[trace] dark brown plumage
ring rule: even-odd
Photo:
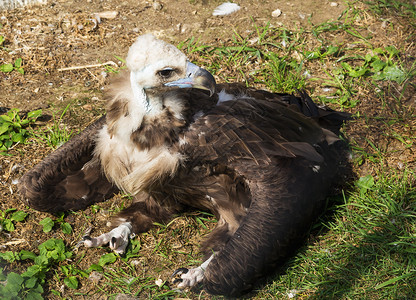
[[[317,107],[303,91],[299,97],[287,94],[278,94],[246,88],[237,84],[217,84],[216,93],[211,97],[199,89],[179,89],[189,86],[188,70],[194,66],[182,64],[161,66],[157,59],[150,56],[155,47],[149,47],[149,53],[137,47],[139,42],[155,43],[164,49],[167,45],[144,35],[132,46],[127,59],[130,72],[116,80],[110,87],[107,114],[52,154],[25,175],[20,182],[20,191],[27,204],[39,210],[54,212],[64,210],[82,209],[95,202],[104,200],[120,189],[133,194],[133,204],[112,219],[112,226],[118,228],[128,223],[134,233],[146,232],[154,222],[164,222],[187,206],[212,211],[218,219],[217,226],[202,245],[202,250],[209,258],[203,267],[181,272],[181,288],[196,285],[194,272],[204,273],[203,285],[208,292],[216,294],[237,295],[249,290],[258,278],[292,252],[306,234],[312,223],[322,211],[326,197],[340,166],[345,163],[345,143],[338,138],[340,126],[350,115]],[[193,71],[193,87],[212,90],[212,79],[203,70]],[[152,59],[157,67],[149,75],[151,87],[142,78],[140,60],[151,66]],[[110,246],[116,250],[122,238],[110,235]],[[90,245],[94,246],[104,242],[88,238]],[[141,100],[145,104],[140,111],[135,105]],[[170,80],[164,75],[174,72]],[[179,57],[183,59],[174,49],[168,48]]]

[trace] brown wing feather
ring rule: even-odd
[[[300,98],[285,94],[277,94],[240,88],[236,90],[226,90],[237,95],[247,95],[236,99],[221,103],[194,123],[187,134],[187,142],[182,149],[201,164],[219,166],[223,166],[244,181],[246,188],[245,203],[249,197],[249,205],[246,216],[242,217],[238,228],[234,233],[221,227],[204,245],[205,249],[218,251],[206,269],[204,281],[204,287],[209,293],[236,296],[251,288],[257,278],[263,275],[268,268],[273,268],[296,249],[312,223],[321,212],[327,195],[341,161],[346,159],[343,142],[337,137],[341,123],[350,116],[317,107],[305,93]],[[224,207],[217,209],[232,215],[225,203]],[[240,199],[236,196],[230,202],[237,203]]]
[[[254,159],[259,164],[269,164],[271,156],[288,157],[303,157],[311,161],[322,162],[322,157],[313,146],[325,140],[325,133],[315,121],[296,111],[283,102],[246,98],[247,99],[234,100],[221,103],[191,125],[189,130],[186,134],[186,140],[191,142],[184,146],[187,153],[187,147],[202,159],[215,160],[219,163],[225,163],[239,159]],[[194,140],[196,144],[192,144]]]
[[[97,201],[102,201],[108,198],[117,190],[106,178],[102,173],[100,163],[96,160],[92,160],[95,143],[94,138],[99,129],[101,129],[105,123],[105,118],[104,116],[88,127],[81,133],[73,138],[55,151],[23,176],[19,181],[19,190],[25,203],[35,209],[42,211],[55,212],[69,210],[76,210],[83,209]]]

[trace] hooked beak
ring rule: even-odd
[[[175,86],[181,88],[194,88],[206,90],[210,91],[210,96],[212,96],[216,89],[216,83],[214,78],[211,73],[204,69],[190,62],[187,63],[186,77],[180,79],[172,82],[165,83],[165,86]]]

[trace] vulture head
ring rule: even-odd
[[[147,114],[156,113],[162,109],[162,103],[157,99],[160,93],[173,88],[196,88],[210,91],[211,96],[215,91],[216,81],[209,72],[201,68],[190,62],[182,52],[174,46],[156,38],[151,34],[146,34],[137,38],[129,50],[126,62],[128,68],[130,72],[130,81],[135,103],[144,106]]]

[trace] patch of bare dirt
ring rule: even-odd
[[[0,34],[7,38],[3,46],[13,50],[10,54],[3,52],[0,63],[13,61],[18,57],[22,57],[24,62],[25,76],[17,74],[0,74],[2,89],[9,92],[0,94],[0,106],[15,107],[29,109],[44,107],[49,103],[54,103],[78,97],[84,93],[90,94],[104,85],[106,75],[96,68],[59,72],[60,68],[88,65],[113,61],[118,62],[114,55],[124,58],[131,43],[138,35],[147,32],[152,32],[163,38],[176,44],[193,36],[208,44],[229,40],[236,31],[243,34],[255,31],[254,25],[262,26],[269,22],[274,26],[298,24],[297,26],[307,25],[309,21],[318,23],[337,18],[345,8],[341,1],[336,7],[325,1],[306,4],[300,1],[278,4],[273,1],[239,1],[241,9],[233,15],[224,17],[213,17],[212,12],[220,1],[135,1],[131,0],[121,1],[54,1],[46,5],[0,12],[0,22],[3,26],[0,30]],[[113,18],[100,18],[102,22],[97,25],[95,14],[114,10],[118,14]],[[271,17],[272,12],[278,8],[282,10],[282,15],[276,19]]]

